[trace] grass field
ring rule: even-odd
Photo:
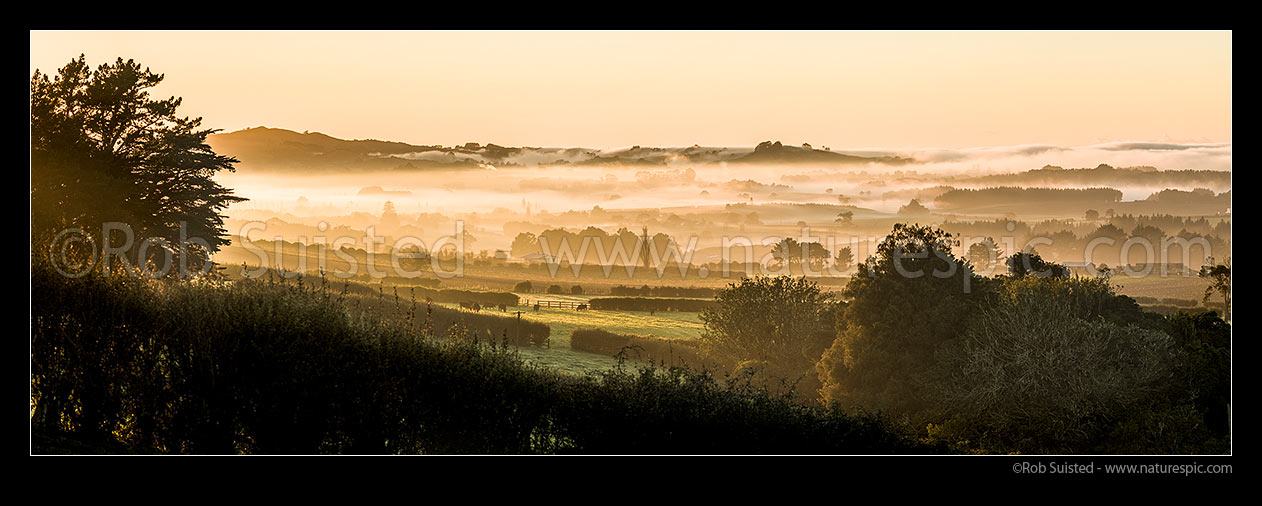
[[[612,368],[618,362],[612,357],[571,349],[570,337],[574,330],[580,328],[598,328],[618,333],[644,335],[675,339],[695,339],[700,336],[703,326],[696,312],[657,312],[651,316],[648,312],[632,311],[611,311],[541,308],[539,312],[534,312],[527,301],[546,300],[558,300],[576,302],[585,302],[595,296],[577,295],[555,295],[518,293],[523,305],[509,309],[509,315],[521,310],[523,319],[547,324],[552,328],[550,349],[524,347],[520,349],[522,356],[536,363],[573,373],[581,373]],[[446,303],[437,305],[458,309],[460,304]]]
[[[671,339],[697,339],[704,328],[696,312],[664,312],[592,310],[580,311],[569,308],[543,308],[537,313],[530,308],[534,301],[546,300],[584,303],[593,298],[608,296],[608,289],[617,284],[637,284],[720,287],[733,280],[707,279],[639,280],[616,279],[586,278],[574,279],[568,269],[559,269],[557,278],[549,278],[546,272],[528,269],[515,265],[466,265],[465,276],[442,280],[441,287],[474,290],[509,291],[518,282],[529,279],[539,290],[555,283],[568,291],[573,284],[583,285],[586,295],[531,293],[517,293],[521,305],[509,309],[511,314],[520,309],[523,319],[547,324],[551,329],[550,348],[520,348],[522,356],[533,362],[567,372],[580,374],[592,371],[607,370],[617,364],[612,357],[571,349],[570,336],[577,328],[595,328],[621,334],[630,334]],[[1112,279],[1119,293],[1135,297],[1174,298],[1200,301],[1209,282],[1196,276],[1161,276],[1156,271],[1143,278],[1132,278],[1119,271]],[[239,265],[242,260],[253,265],[258,258],[239,247],[230,247],[215,258],[227,265]],[[827,279],[826,289],[839,290],[847,279]],[[1207,308],[1221,310],[1221,300],[1212,298]],[[289,255],[285,265],[297,265],[297,261]],[[459,303],[441,303],[446,307],[458,309]],[[389,285],[407,280],[394,278]],[[381,264],[380,269],[388,269],[389,265]]]
[[[1122,274],[1113,275],[1112,284],[1118,287],[1118,293],[1134,297],[1144,296],[1148,297],[1190,299],[1200,301],[1204,295],[1205,289],[1209,284],[1208,280],[1200,278],[1194,275],[1189,277],[1169,276],[1163,277],[1155,274],[1140,278],[1132,278]],[[1221,299],[1210,298],[1210,307],[1214,308],[1216,303],[1221,310]]]

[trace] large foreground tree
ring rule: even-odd
[[[770,387],[777,388],[778,380],[790,385],[802,380],[795,391],[806,398],[813,398],[819,387],[812,367],[835,337],[835,314],[839,307],[831,293],[822,292],[817,284],[802,277],[777,276],[771,277],[760,276],[755,278],[744,278],[716,294],[716,306],[702,310],[699,316],[704,324],[704,331],[699,341],[710,358],[756,374]]]
[[[42,247],[61,230],[76,228],[94,236],[100,245],[103,224],[121,223],[132,229],[132,242],[128,245],[123,231],[110,232],[110,245],[121,248],[133,263],[156,257],[168,251],[173,264],[200,270],[212,253],[228,242],[220,212],[230,204],[244,200],[211,179],[218,171],[233,171],[236,159],[214,153],[206,143],[206,137],[217,130],[200,128],[202,119],[176,116],[181,99],[176,97],[160,100],[151,98],[149,91],[165,78],[133,61],[120,59],[90,70],[82,55],[51,76],[36,70],[31,79],[31,218],[33,247]]]
[[[842,293],[849,301],[842,315],[840,333],[817,363],[822,400],[849,408],[856,407],[882,411],[899,423],[913,429],[923,429],[928,419],[924,415],[932,400],[928,375],[937,346],[955,336],[976,305],[978,292],[984,291],[985,280],[975,275],[968,263],[955,257],[951,252],[958,242],[947,232],[928,226],[896,224],[890,235],[880,243],[874,256],[861,263]]]

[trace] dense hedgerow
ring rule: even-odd
[[[716,302],[712,299],[659,298],[633,297],[602,297],[589,300],[592,309],[601,310],[644,311],[671,311],[698,312],[706,308],[715,306]]]
[[[650,369],[577,377],[530,365],[499,341],[486,343],[458,326],[442,329],[408,304],[404,318],[380,319],[352,310],[339,294],[294,285],[262,282],[157,281],[96,273],[72,280],[33,260],[32,271],[32,429],[36,442],[69,438],[107,449],[121,444],[136,452],[309,454],[324,453],[916,453],[939,451],[887,431],[880,418],[795,404],[790,397],[770,395],[736,379],[718,380],[707,374],[680,369]]]
[[[669,297],[712,298],[718,293],[719,289],[709,287],[652,286],[644,285],[640,287],[617,285],[610,289],[610,296]]]
[[[718,366],[717,362],[703,358],[697,341],[615,333],[600,329],[591,328],[574,330],[570,337],[571,348],[578,350],[635,360],[653,362],[676,366],[691,367],[695,369],[714,368]]]
[[[407,285],[387,285],[383,283],[379,285],[357,282],[346,282],[336,281],[329,284],[329,289],[335,291],[346,290],[349,295],[377,295],[395,289],[406,290],[418,300],[428,299],[433,302],[459,303],[464,302],[475,302],[483,306],[490,306],[503,305],[511,307],[519,305],[520,299],[516,294],[504,292],[475,291],[455,289],[436,289],[423,286]],[[319,279],[311,280],[308,276],[308,282],[320,283]]]

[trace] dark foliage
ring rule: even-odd
[[[890,235],[878,245],[876,255],[861,263],[842,294],[849,301],[842,314],[838,337],[823,355],[817,367],[822,385],[821,394],[826,401],[883,411],[901,420],[910,431],[919,431],[926,426],[925,408],[932,404],[929,370],[934,362],[934,350],[942,343],[954,338],[977,306],[988,280],[975,275],[968,264],[950,253],[956,242],[951,235],[932,227],[896,223]]]
[[[339,296],[293,284],[152,281],[95,272],[78,279],[65,278],[38,261],[32,261],[32,423],[37,453],[96,448],[115,454],[119,444],[135,452],[308,454],[323,453],[921,453],[941,451],[888,432],[878,418],[804,406],[733,379],[719,381],[707,374],[678,369],[616,370],[603,375],[573,377],[528,365],[508,347],[473,339],[460,328],[438,329],[416,313],[401,321],[355,317]],[[65,437],[83,445],[64,444]]]
[[[174,265],[200,272],[212,253],[228,242],[220,212],[230,204],[244,200],[211,179],[217,172],[232,171],[237,160],[214,153],[205,141],[214,130],[200,128],[201,119],[180,118],[175,113],[182,99],[174,97],[163,100],[151,99],[148,91],[164,79],[131,60],[121,60],[90,70],[82,55],[51,76],[36,71],[31,78],[31,177],[32,243],[43,244],[62,229],[80,228],[101,243],[107,238],[113,246],[121,246],[134,266],[156,259],[165,262],[160,253],[167,252]],[[118,232],[103,230],[107,223],[123,224]],[[133,241],[128,245],[122,228],[130,229]]]
[[[1021,252],[1013,255],[1007,259],[1006,264],[1010,275],[1015,278],[1023,278],[1027,276],[1048,277],[1067,277],[1071,274],[1068,268],[1061,265],[1045,261],[1039,254],[1030,252]]]

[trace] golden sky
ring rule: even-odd
[[[31,70],[53,71],[82,52],[93,66],[121,57],[135,59],[168,77],[154,93],[184,97],[182,114],[205,117],[205,126],[230,130],[260,126],[316,131],[343,138],[374,138],[422,144],[496,143],[502,145],[612,147],[621,146],[752,145],[768,139],[844,148],[968,147],[1025,144],[1080,145],[1116,141],[1231,142],[1231,32],[932,32],[526,31],[477,32],[151,31],[32,32]]]

